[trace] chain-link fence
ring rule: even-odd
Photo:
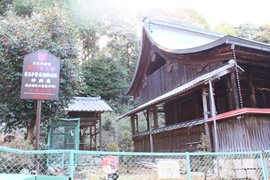
[[[0,147],[0,178],[2,174],[32,174],[52,176],[64,176],[79,180],[111,179],[128,180],[148,180],[172,178],[177,179],[190,179],[194,180],[207,179],[257,179],[268,179],[268,175],[270,171],[270,151],[214,153],[131,153],[107,152],[85,151],[63,150],[35,151],[22,151],[5,148]]]
[[[60,118],[52,122],[50,122],[50,130],[48,138],[49,146],[52,149],[70,149],[79,150],[79,132],[80,120],[79,118],[73,119],[66,119]]]

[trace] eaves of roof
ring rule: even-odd
[[[231,111],[216,115],[215,119],[218,120],[226,119],[228,118],[240,116],[247,114],[270,114],[270,109],[268,108],[243,108],[241,109],[233,110]],[[206,122],[212,122],[213,120],[213,118],[209,118]]]
[[[141,61],[143,56],[142,52],[144,48],[144,43],[145,39],[143,38],[148,38],[153,45],[157,47],[164,52],[184,56],[188,56],[191,54],[213,49],[220,46],[224,44],[233,45],[254,49],[263,51],[270,52],[270,44],[263,43],[227,35],[222,34],[210,31],[192,27],[158,20],[147,20],[144,24],[142,33],[145,33],[141,36],[143,37],[136,67],[132,81],[126,93],[130,95],[131,92],[134,87],[135,82],[140,68],[142,63]],[[196,39],[196,34],[204,38],[209,38],[209,40],[203,41],[206,44],[200,43],[196,46],[184,48],[177,48],[177,46],[174,48],[169,47],[162,43],[157,41],[153,36],[154,28],[153,26],[158,26],[162,27],[161,30],[166,32],[162,34],[171,34],[168,32],[166,33],[170,27],[176,30],[178,30],[180,34],[182,31],[186,31],[194,33],[195,41]],[[171,43],[173,40],[177,41],[177,39],[172,39]]]
[[[204,123],[206,121],[203,119],[197,119],[193,120],[182,122],[175,124],[169,125],[164,127],[158,128],[153,130],[151,134],[165,133],[163,132],[165,132],[174,130],[182,128],[191,127],[198,125],[200,125]],[[133,135],[133,139],[135,137],[138,137],[148,135],[150,134],[150,133],[149,129],[148,131],[141,132]]]
[[[100,98],[102,97],[75,97],[75,99],[71,102],[66,110],[70,112],[72,111],[76,111],[83,112],[81,111],[88,112],[101,112],[112,111],[112,109],[105,101]]]
[[[231,69],[236,66],[237,66],[234,60],[230,60],[227,64],[219,68],[200,76],[166,93],[153,99],[126,113],[118,118],[118,121],[123,118],[130,115],[135,114],[148,108],[148,107],[162,103],[178,96],[184,92],[185,92],[193,88],[208,82],[209,80],[213,80],[225,75],[235,70],[236,69]]]

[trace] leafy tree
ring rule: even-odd
[[[221,33],[230,35],[235,36],[236,36],[236,32],[234,28],[230,25],[224,22],[219,25],[215,27],[214,31]]]
[[[107,144],[105,148],[105,151],[118,152],[120,151],[120,149],[118,145],[114,142],[111,142]]]
[[[26,16],[24,15],[31,16],[32,12],[33,12],[33,8],[35,3],[34,4],[34,0],[13,0],[13,4],[12,4],[14,12],[16,12],[17,15],[22,16]]]
[[[259,27],[259,31],[253,39],[254,40],[266,43],[270,43],[270,21],[264,24]]]
[[[79,91],[79,71],[77,68],[78,64],[77,60],[78,54],[77,30],[67,17],[66,13],[57,8],[47,8],[39,11],[39,13],[33,13],[31,17],[25,19],[17,16],[12,12],[8,12],[5,16],[1,18],[0,25],[0,73],[0,93],[2,106],[0,106],[0,112],[5,116],[5,120],[7,124],[5,131],[10,131],[13,129],[27,127],[27,134],[26,139],[32,141],[33,137],[36,118],[36,100],[26,100],[20,99],[21,82],[22,74],[22,68],[24,55],[34,52],[41,49],[46,49],[61,60],[60,78],[59,101],[43,101],[42,104],[41,121],[42,125],[47,126],[48,118],[63,117],[64,115],[64,108],[68,105],[70,101]]]
[[[125,131],[123,136],[120,141],[120,146],[122,151],[129,152],[133,152],[134,150],[134,143],[131,136],[130,131]]]
[[[175,10],[174,12],[161,8],[152,9],[146,12],[139,12],[137,16],[140,21],[145,17],[153,18],[162,20],[174,22],[182,24],[205,29],[210,29],[210,27],[208,23],[205,18],[201,15],[195,10],[190,8],[184,8],[180,7],[176,9]]]
[[[200,170],[200,171],[204,172],[204,179],[207,180],[207,173],[208,171],[213,169],[215,166],[213,160],[213,156],[209,155],[202,155],[198,156],[199,158],[199,160],[195,162],[198,166]],[[201,152],[207,152],[208,143],[209,143],[207,139],[206,134],[205,136],[203,132],[200,140],[200,145],[199,143],[198,147]]]
[[[257,25],[252,23],[243,23],[245,24],[241,24],[234,27],[236,34],[237,37],[246,38],[246,39],[250,39],[254,38],[254,37],[259,30]]]
[[[109,41],[105,50],[114,60],[120,62],[123,68],[127,69],[127,74],[126,79],[127,83],[130,83],[132,79],[133,73],[134,73],[139,49],[139,41],[138,37],[136,33],[132,28],[131,26],[127,25],[120,24],[113,27],[112,28],[108,33]]]
[[[109,0],[102,0],[98,1],[92,0],[74,0],[69,2],[69,12],[70,16],[79,28],[80,39],[83,45],[82,52],[83,56],[82,57],[84,62],[88,61],[95,58],[99,53],[104,45],[103,46],[104,41],[107,30],[111,24],[110,18],[116,17],[114,15],[120,12],[116,12],[114,7]]]
[[[151,9],[147,11],[139,11],[137,14],[137,19],[138,21],[142,21],[145,17],[157,19],[162,20],[169,21],[173,21],[173,13],[170,11],[166,9],[162,8],[153,8],[155,9]]]
[[[107,101],[111,105],[113,109],[117,111],[127,104],[132,99],[124,94],[131,80],[134,72],[139,48],[139,42],[135,29],[131,27],[131,23],[126,21],[128,14],[125,14],[124,11],[117,11],[117,8],[111,5],[108,0],[102,0],[102,3],[91,0],[89,1],[84,0],[80,1],[73,1],[70,14],[74,21],[79,27],[80,38],[82,42],[82,70],[84,79],[83,96],[100,96]]]
[[[182,24],[196,27],[204,29],[210,29],[209,25],[205,18],[201,15],[195,10],[190,8],[178,8],[174,11],[175,21]]]
[[[8,9],[9,8],[13,5],[12,4],[13,0],[1,0],[0,3],[0,15],[3,15]]]
[[[122,99],[127,87],[127,84],[125,80],[126,76],[126,72],[125,71],[121,66],[120,62],[114,61],[112,58],[106,57],[104,55],[102,56],[87,62],[85,62],[87,63],[82,65],[82,72],[84,79],[84,84],[85,86],[83,87],[84,95],[93,97],[100,96],[104,99],[107,100],[115,101],[119,103]],[[115,110],[117,110],[117,107],[115,107]]]

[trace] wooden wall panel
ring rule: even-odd
[[[185,152],[189,149],[187,143],[196,142],[200,141],[201,135],[203,131],[204,133],[204,126],[200,125],[198,126],[190,127],[188,131],[188,128],[184,128],[162,133],[157,134],[153,134],[154,153],[155,152]],[[150,152],[150,145],[149,136],[144,136],[144,140],[143,142],[142,140],[143,138],[133,138],[136,152]],[[190,133],[187,132],[189,131]],[[144,145],[143,144],[144,141]]]
[[[162,66],[157,70],[151,74],[146,78],[146,86],[141,88],[140,93],[140,103],[142,104],[171,90],[201,75],[211,71],[221,66],[222,65],[221,61],[216,63],[208,64],[200,71],[193,65],[181,65],[177,63],[173,63],[173,68],[169,73],[167,70],[167,64],[166,64]]]
[[[217,130],[219,142],[219,150],[222,152],[229,152],[252,151],[256,151],[270,149],[270,117],[248,116],[248,114],[245,118],[239,119],[226,120],[222,122],[217,122]]]

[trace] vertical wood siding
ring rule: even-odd
[[[270,117],[249,117],[248,115],[243,119],[239,119],[241,120],[236,119],[229,121],[228,120],[221,122],[217,123],[217,130],[219,141],[219,147],[220,151],[225,152],[251,151],[254,151],[270,149]]]
[[[188,151],[188,147],[187,143],[194,142],[199,142],[201,137],[201,134],[204,133],[204,126],[200,125],[188,128],[184,128],[162,133],[154,134],[153,135],[154,152],[184,152]],[[136,152],[150,152],[150,147],[149,134],[148,136],[145,136],[138,138],[139,137],[133,138]],[[143,137],[144,139],[144,144],[143,141]],[[190,131],[190,133],[187,132]]]
[[[213,70],[221,66],[223,64],[220,62],[216,62],[218,63],[213,63],[206,66],[202,71],[203,72],[197,72],[197,69],[192,65],[181,65],[177,63],[173,63],[173,68],[171,72],[167,72],[167,64],[164,65],[147,77],[146,83],[147,83],[146,87],[141,89],[139,95],[140,93],[140,103],[142,104],[171,90],[197,77]]]

